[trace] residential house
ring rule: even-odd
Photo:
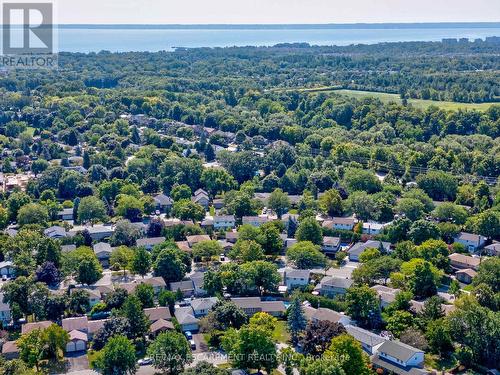
[[[73,208],[65,208],[63,209],[57,213],[57,216],[58,220],[66,221],[70,221],[74,220],[74,212]]]
[[[197,297],[202,297],[206,295],[206,291],[203,287],[204,279],[204,272],[193,272],[195,273],[191,274],[190,279],[192,280],[194,288],[194,296]]]
[[[153,237],[151,238],[141,238],[136,241],[136,246],[139,247],[144,247],[146,250],[151,251],[155,245],[157,245],[161,244],[165,241],[165,237]]]
[[[16,341],[6,341],[2,346],[2,355],[6,360],[10,360],[17,359],[19,356],[19,349],[16,343]]]
[[[386,226],[391,223],[384,224],[375,222],[363,222],[362,227],[362,233],[365,234],[374,236],[375,235],[381,234],[381,233]]]
[[[465,232],[461,232],[454,238],[454,242],[460,243],[460,244],[464,245],[466,249],[470,252],[475,252],[478,248],[483,247],[486,241],[486,237],[475,234]]]
[[[14,277],[15,273],[15,270],[12,261],[2,261],[4,262],[0,262],[0,274],[1,276]]]
[[[82,231],[88,231],[89,234],[93,241],[102,241],[103,239],[111,237],[114,231],[114,227],[111,225],[99,224],[91,226],[76,226],[71,229],[68,234],[71,236],[73,236]]]
[[[72,244],[68,244],[70,245],[61,245],[61,251],[65,253],[70,252],[76,250],[76,245]]]
[[[144,279],[138,280],[139,285],[140,284],[142,283],[147,284],[152,286],[154,291],[155,295],[158,295],[162,290],[166,289],[166,284],[163,278],[164,277],[150,277]]]
[[[286,312],[286,308],[283,301],[261,301],[260,297],[241,297],[237,298],[232,298],[231,301],[244,311],[247,315],[251,316],[258,312],[265,312],[271,315],[276,317],[281,316]]]
[[[348,291],[346,290],[354,284],[353,280],[348,278],[342,278],[327,276],[326,275],[314,289],[319,292],[320,295],[327,296],[331,298],[339,295],[343,295]]]
[[[234,231],[228,231],[230,232],[226,232],[225,237],[227,242],[234,243],[238,240],[238,237],[239,233]]]
[[[25,334],[29,333],[34,330],[37,329],[43,330],[54,324],[53,322],[49,321],[41,321],[39,322],[35,322],[22,324],[21,329],[21,334]]]
[[[475,270],[468,268],[467,269],[463,269],[456,272],[455,276],[457,280],[463,283],[468,284],[472,283],[473,280],[477,273]]]
[[[197,243],[204,241],[208,241],[211,240],[210,236],[208,235],[193,235],[191,236],[187,236],[186,239],[189,246],[191,248]]]
[[[421,370],[424,362],[424,352],[401,342],[397,341],[385,340],[377,350],[377,352],[371,359],[375,369],[380,368],[399,375],[408,374],[427,374],[428,372]]]
[[[87,334],[88,332],[88,324],[89,322],[87,316],[84,316],[80,317],[75,317],[62,319],[62,327],[65,331],[70,332],[74,330],[77,330],[83,332]]]
[[[326,254],[332,255],[336,253],[340,248],[340,241],[341,241],[339,237],[332,237],[326,236],[324,237],[323,238],[323,242],[321,246],[321,250]]]
[[[198,204],[199,204],[206,209],[208,209],[210,201],[208,193],[202,189],[197,189],[199,190],[196,190],[193,197],[192,196],[192,201]]]
[[[161,212],[166,213],[170,212],[171,209],[173,205],[173,203],[172,199],[164,194],[159,194],[155,196],[154,195],[153,199],[155,206],[155,210],[157,210]]]
[[[92,289],[86,288],[73,288],[72,290],[71,288],[70,294],[74,293],[77,290],[85,290],[89,295],[89,301],[90,307],[94,307],[93,306],[101,301],[101,294],[99,290]]]
[[[269,217],[267,215],[265,216],[243,216],[242,219],[242,223],[243,225],[247,224],[252,226],[255,227],[259,227],[263,224],[269,221]]]
[[[361,345],[363,349],[370,355],[375,354],[383,342],[388,339],[380,336],[369,331],[356,326],[350,325],[346,325],[345,327],[348,334],[356,339]]]
[[[420,313],[424,310],[425,306],[425,301],[422,301],[410,300],[411,310],[416,314]],[[441,308],[445,315],[449,314],[455,310],[455,305],[442,303]]]
[[[395,301],[396,294],[400,292],[400,289],[391,288],[386,286],[380,285],[374,285],[371,289],[375,290],[379,296],[381,307],[384,308],[388,306],[390,304]]]
[[[200,298],[192,300],[190,303],[194,313],[194,316],[197,318],[205,317],[212,308],[218,301],[218,299],[214,297],[211,297],[207,298]]]
[[[63,238],[67,236],[67,233],[65,228],[60,226],[52,226],[44,230],[44,232],[43,232],[45,236],[54,239],[59,239]]]
[[[193,282],[190,278],[189,280],[185,280],[177,282],[171,282],[170,285],[170,289],[172,292],[176,292],[180,290],[183,296],[186,297],[190,297],[194,295],[194,287]]]
[[[91,339],[92,341],[93,337],[97,331],[104,327],[104,325],[107,320],[108,319],[102,319],[100,320],[92,320],[88,321],[88,337],[90,341]]]
[[[167,320],[161,319],[159,319],[150,325],[150,331],[152,336],[155,337],[161,333],[168,331],[172,331],[176,329],[175,328],[172,322]]]
[[[372,240],[363,243],[359,242],[352,246],[348,251],[349,260],[354,261],[359,261],[359,255],[368,248],[372,248],[379,249],[382,247],[384,251],[388,252],[390,249],[390,242],[384,242]]]
[[[307,320],[314,322],[325,321],[329,321],[335,323],[339,323],[345,326],[351,324],[351,318],[348,316],[330,309],[321,307],[317,308],[312,307],[306,302],[303,308],[304,314]]]
[[[0,293],[0,322],[4,325],[8,324],[10,322],[11,318],[11,312],[10,305],[2,300],[4,299],[4,293]]]
[[[224,206],[224,199],[218,198],[216,199],[214,199],[212,203],[214,208],[217,210],[219,210],[223,208]]]
[[[215,230],[226,230],[233,229],[235,226],[235,216],[233,215],[224,215],[220,216],[215,216],[213,220],[213,226]]]
[[[110,266],[109,262],[112,251],[112,248],[110,244],[104,242],[100,242],[93,245],[93,249],[94,253],[101,264],[104,268],[108,268]]]
[[[473,257],[462,254],[456,253],[451,254],[447,257],[450,259],[450,266],[456,269],[467,269],[469,268],[474,270],[477,271],[479,267],[481,261],[480,258]]]
[[[328,219],[323,222],[322,226],[326,228],[340,230],[346,230],[350,231],[353,230],[355,223],[356,225],[356,221],[354,218],[350,217],[335,217]]]
[[[288,290],[292,289],[296,287],[303,287],[309,285],[310,272],[309,270],[305,270],[289,268],[285,268],[283,274],[283,281]]]
[[[194,316],[194,312],[191,306],[184,307],[179,307],[175,309],[175,316],[183,332],[190,331],[198,331],[199,327],[199,320]]]
[[[67,344],[66,345],[66,352],[69,353],[77,352],[86,351],[88,342],[88,334],[78,330],[73,330],[69,332],[69,340]]]
[[[168,307],[155,307],[151,308],[145,308],[144,311],[145,314],[148,318],[151,324],[161,319],[166,320],[171,320],[171,316],[170,311]]]
[[[485,247],[484,249],[487,255],[492,256],[500,256],[500,242],[493,242],[493,243]]]

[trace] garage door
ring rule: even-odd
[[[84,341],[80,340],[76,342],[76,351],[84,351],[86,348],[86,343]]]
[[[66,347],[66,352],[74,352],[75,350],[75,343],[73,342],[69,342]]]

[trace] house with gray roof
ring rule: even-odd
[[[65,228],[60,226],[52,226],[44,230],[44,235],[47,237],[54,239],[58,239],[63,238],[67,236],[67,233]]]
[[[377,241],[373,240],[370,240],[365,242],[359,242],[352,246],[348,251],[349,260],[354,261],[359,261],[359,255],[365,251],[366,249],[371,248],[379,249],[382,247],[384,251],[389,252],[391,244],[388,242]]]
[[[198,331],[199,327],[199,319],[195,318],[194,312],[191,306],[184,307],[179,307],[175,309],[175,316],[183,332],[190,331]]]
[[[175,293],[178,289],[179,290],[181,291],[184,297],[190,297],[194,295],[194,287],[193,282],[190,278],[189,280],[184,280],[177,282],[171,282],[170,285],[170,290]]]
[[[486,241],[486,237],[479,235],[471,233],[465,232],[461,232],[454,238],[454,242],[459,243],[465,246],[465,247],[469,252],[473,252],[480,248],[481,247],[483,247]]]
[[[429,373],[422,369],[424,362],[424,352],[421,350],[398,341],[385,340],[377,350],[377,352],[371,359],[375,369],[380,368],[399,375],[409,375],[425,374]]]
[[[219,300],[215,297],[211,297],[207,298],[203,298],[193,299],[190,303],[194,313],[195,317],[199,318],[202,317],[206,316],[208,313],[212,308],[218,301]]]
[[[146,250],[151,251],[155,245],[157,245],[161,244],[165,241],[165,237],[152,237],[150,238],[141,238],[136,241],[136,246],[139,247],[144,247]]]
[[[383,342],[388,339],[373,333],[365,329],[352,325],[346,325],[345,327],[348,334],[355,338],[361,345],[363,349],[370,355],[375,354]]]
[[[310,270],[306,270],[290,268],[285,268],[283,272],[283,282],[287,289],[292,289],[296,287],[303,287],[308,285],[310,276]]]
[[[162,211],[160,212],[168,213],[171,209],[173,205],[173,202],[171,198],[162,193],[157,195],[153,197],[153,199],[155,206],[155,210]]]
[[[314,289],[321,295],[327,296],[331,298],[338,295],[342,295],[346,293],[348,288],[352,286],[354,282],[352,279],[327,276],[326,275]]]
[[[108,268],[109,266],[109,262],[112,251],[112,248],[110,244],[104,242],[100,242],[93,245],[93,249],[94,253],[101,264],[104,268]]]

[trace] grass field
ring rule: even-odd
[[[273,333],[273,339],[278,342],[283,343],[287,343],[290,339],[290,335],[287,328],[287,322],[285,321],[281,321],[281,320],[277,322],[275,329]]]
[[[392,102],[401,103],[401,99],[398,94],[394,94],[368,91],[355,90],[341,89],[335,86],[327,86],[323,87],[290,89],[283,90],[285,91],[291,91],[295,90],[297,91],[314,93],[327,92],[334,92],[338,94],[356,98],[359,99],[369,97],[380,99],[382,102],[387,103]],[[444,101],[438,101],[418,99],[410,99],[407,101],[417,108],[425,109],[431,106],[436,106],[444,110],[473,109],[484,111],[495,104],[500,105],[500,103],[463,103]],[[282,90],[274,90],[277,91],[284,91]]]

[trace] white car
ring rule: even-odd
[[[137,362],[139,366],[144,366],[152,364],[152,359],[147,357],[142,359],[141,359]]]

